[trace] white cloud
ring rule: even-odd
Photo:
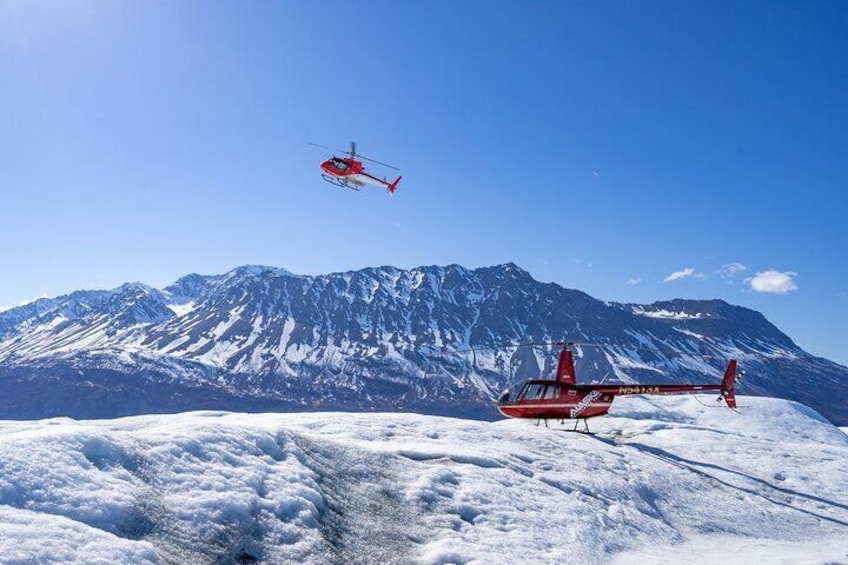
[[[754,277],[746,280],[753,292],[781,294],[785,294],[798,288],[793,279],[797,273],[793,272],[782,272],[774,270],[769,270],[756,273]]]
[[[665,278],[662,282],[669,282],[681,279],[694,276],[694,268],[686,268],[679,271],[674,272]]]
[[[733,262],[721,266],[716,272],[722,279],[732,279],[741,273],[747,270],[746,266],[738,262]]]
[[[639,284],[642,280],[640,277],[635,277],[628,279],[626,283],[627,285],[632,286]]]

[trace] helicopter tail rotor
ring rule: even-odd
[[[741,381],[745,375],[744,370],[737,373],[737,359],[732,359],[728,364],[721,385],[721,394],[716,401],[720,401],[723,399],[730,408],[737,408],[735,396],[735,385]]]
[[[388,185],[387,188],[390,194],[394,193],[396,189],[398,184],[402,178],[402,176],[398,176],[396,180]]]

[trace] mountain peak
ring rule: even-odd
[[[475,272],[489,275],[506,276],[513,278],[529,279],[533,280],[530,273],[513,262],[508,262],[502,264],[475,269]]]
[[[261,265],[244,265],[233,269],[226,273],[225,276],[230,277],[234,276],[239,277],[251,277],[262,276],[270,274],[282,276],[294,276],[294,274],[283,268]]]
[[[119,293],[131,293],[138,294],[139,292],[148,295],[158,295],[161,291],[141,282],[127,282],[114,289],[114,292]]]
[[[502,264],[495,267],[504,271],[504,272],[524,274],[529,275],[529,272],[523,269],[513,262],[507,262]]]

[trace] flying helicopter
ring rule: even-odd
[[[576,346],[597,346],[593,344],[561,341],[547,344],[532,344],[562,346],[555,379],[532,379],[517,384],[502,394],[497,402],[497,408],[505,416],[512,418],[536,419],[537,423],[551,419],[560,420],[563,424],[566,419],[576,420],[572,431],[576,431],[581,419],[586,429],[580,433],[590,433],[586,419],[607,414],[616,396],[635,395],[659,395],[693,393],[716,391],[720,393],[716,402],[724,401],[729,408],[736,409],[735,386],[746,375],[744,370],[737,373],[737,359],[729,360],[721,384],[667,384],[661,385],[625,384],[615,385],[593,384],[581,385],[577,383],[572,348]]]
[[[402,176],[398,176],[393,182],[389,182],[385,177],[381,179],[366,172],[362,161],[368,161],[396,170],[400,170],[393,166],[361,155],[356,154],[356,142],[350,141],[350,151],[337,151],[349,157],[333,157],[321,163],[322,175],[323,180],[336,186],[347,188],[357,191],[369,184],[385,187],[390,194],[394,193]],[[310,143],[310,145],[330,149],[321,145]]]

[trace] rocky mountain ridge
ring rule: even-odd
[[[578,377],[583,381],[662,382],[718,380],[727,358],[736,357],[749,374],[742,392],[803,401],[839,424],[848,423],[847,368],[806,353],[758,312],[718,300],[672,300],[643,305],[602,302],[580,291],[537,281],[515,264],[472,269],[454,265],[402,269],[383,267],[317,276],[300,276],[275,267],[245,266],[214,277],[191,274],[162,289],[131,282],[109,291],[79,291],[57,298],[44,299],[0,313],[0,417],[24,418],[54,416],[111,417],[143,412],[168,412],[199,407],[247,410],[291,409],[406,410],[483,418],[496,417],[491,399],[513,380],[554,373],[557,348],[507,348],[504,344],[571,340],[605,344],[579,350]]]

